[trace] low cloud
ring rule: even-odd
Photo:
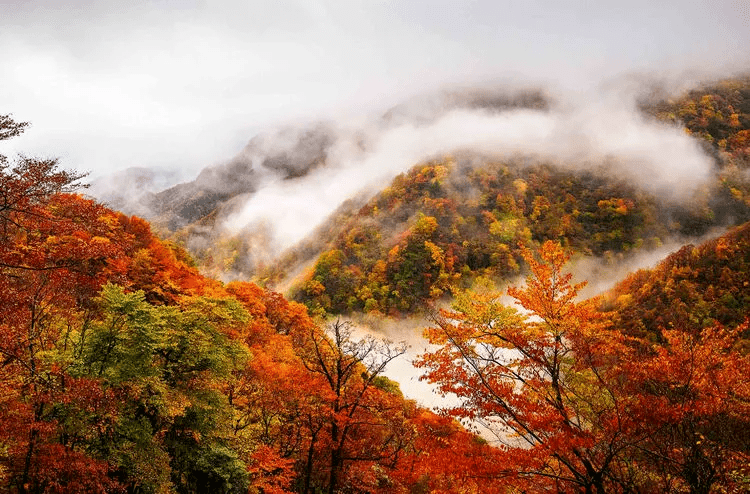
[[[9,144],[30,155],[61,156],[64,164],[100,176],[134,166],[168,166],[189,170],[194,177],[201,168],[227,159],[252,135],[280,122],[373,109],[446,84],[469,84],[494,80],[550,81],[574,90],[630,70],[677,71],[689,66],[718,73],[729,67],[748,67],[750,32],[746,3],[742,0],[694,0],[567,2],[534,1],[513,3],[482,0],[469,2],[375,1],[292,0],[288,2],[224,0],[138,0],[131,2],[108,0],[49,0],[5,0],[0,18],[0,61],[4,73],[0,85],[0,111],[33,123],[35,129]]]
[[[687,199],[711,175],[712,159],[703,152],[698,142],[679,128],[648,119],[636,110],[635,96],[632,91],[609,89],[580,94],[560,93],[554,96],[555,103],[548,109],[509,109],[501,111],[490,108],[450,108],[429,119],[400,118],[392,125],[379,122],[356,126],[331,126],[332,138],[326,154],[326,164],[299,178],[290,179],[267,173],[256,191],[244,205],[227,219],[225,225],[230,231],[237,232],[249,225],[263,223],[272,226],[274,239],[280,249],[290,247],[309,234],[344,201],[364,191],[376,192],[389,184],[394,177],[426,159],[464,150],[500,158],[527,156],[574,168],[601,168],[652,193],[666,195],[675,200]],[[433,103],[430,108],[441,107]]]

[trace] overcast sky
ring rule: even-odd
[[[384,109],[405,97],[447,85],[493,81],[539,81],[568,88],[583,87],[630,72],[696,70],[716,71],[750,69],[750,4],[747,0],[515,1],[423,0],[415,1],[363,0],[233,1],[172,0],[70,1],[0,0],[0,114],[8,113],[33,125],[23,137],[0,144],[0,153],[20,151],[30,155],[59,156],[65,167],[91,171],[95,176],[132,166],[178,166],[191,173],[234,156],[256,132],[280,123],[311,118],[349,116]]]

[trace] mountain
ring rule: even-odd
[[[641,100],[639,116],[612,107],[594,108],[602,124],[593,129],[564,128],[572,119],[593,117],[588,113],[567,113],[565,105],[542,91],[487,87],[458,89],[405,102],[366,124],[345,127],[329,122],[294,128],[290,127],[256,136],[240,154],[225,164],[206,169],[193,181],[145,196],[140,211],[170,232],[175,240],[186,247],[206,273],[226,279],[251,279],[286,290],[315,310],[338,313],[358,310],[405,314],[480,275],[501,279],[517,275],[521,264],[517,247],[556,238],[585,255],[602,256],[611,262],[669,241],[688,241],[714,229],[750,220],[750,179],[748,175],[749,79],[720,81],[667,99]],[[548,139],[545,133],[519,138],[526,146],[509,151],[487,145],[495,134],[501,144],[514,141],[490,130],[486,139],[441,153],[439,140],[430,160],[410,163],[399,176],[397,167],[369,179],[375,169],[390,166],[387,145],[399,145],[405,136],[417,133],[419,147],[450,122],[452,132],[460,132],[466,116],[503,123],[498,132],[516,132],[514,127],[551,125],[569,144],[552,141],[534,148],[535,139]],[[292,241],[280,242],[279,232],[292,217],[318,210],[321,204],[306,204],[303,199],[325,199],[332,214],[289,223],[308,234],[291,233]],[[655,140],[651,150],[640,152],[641,143],[664,137],[663,148]],[[617,129],[622,133],[596,135],[598,127]],[[687,141],[675,131],[680,125],[694,138]],[[601,147],[601,140],[623,140],[623,144]],[[352,193],[332,192],[327,180]],[[678,168],[690,159],[708,163]]]
[[[210,272],[248,277],[278,255],[279,246],[273,245],[271,233],[263,225],[249,224],[240,235],[228,232],[224,223],[261,189],[276,182],[301,183],[310,173],[326,168],[340,167],[342,160],[358,159],[371,151],[381,135],[405,127],[428,125],[452,111],[477,110],[495,113],[520,108],[543,110],[549,106],[548,97],[536,89],[519,90],[489,87],[447,91],[412,99],[362,123],[344,125],[332,122],[317,122],[268,130],[252,138],[241,152],[226,163],[205,168],[196,179],[160,190],[144,186],[143,171],[132,171],[109,180],[102,180],[92,188],[92,195],[106,201],[113,206],[143,216],[176,235]],[[227,256],[235,259],[230,268],[226,266]],[[252,241],[244,240],[243,236],[252,237]],[[230,234],[237,238],[228,242]],[[232,244],[221,248],[222,243]],[[337,155],[330,160],[330,153]]]
[[[88,193],[102,202],[107,204],[114,209],[125,211],[145,217],[153,217],[153,211],[150,204],[155,193],[165,190],[175,183],[180,182],[180,172],[173,170],[144,168],[140,167],[132,167],[114,174],[97,178],[91,182]]]
[[[570,170],[552,164],[527,161],[496,162],[488,158],[457,155],[446,159],[422,164],[401,176],[359,210],[346,215],[341,214],[324,230],[329,242],[303,282],[297,285],[291,296],[305,302],[311,309],[337,313],[353,311],[409,312],[455,287],[465,286],[478,276],[488,276],[499,281],[519,275],[521,267],[520,247],[542,244],[545,240],[556,240],[582,254],[610,258],[613,262],[637,250],[659,247],[667,239],[705,234],[717,221],[706,212],[712,196],[697,197],[692,206],[649,194],[625,182],[612,179],[604,167],[594,172]],[[748,218],[748,209],[744,203],[735,200],[731,209],[738,218]]]
[[[155,193],[146,203],[154,215],[159,218],[173,231],[200,220],[213,212],[230,207],[232,201],[255,192],[265,176],[274,175],[286,180],[302,176],[325,162],[326,155],[334,139],[332,128],[322,122],[306,128],[283,128],[273,133],[255,136],[240,153],[226,164],[204,169],[195,180]]]
[[[519,245],[538,245],[547,240],[556,240],[585,255],[598,256],[614,262],[640,250],[647,250],[670,240],[698,238],[715,228],[750,221],[750,180],[746,136],[750,131],[750,79],[739,79],[692,91],[677,100],[659,101],[643,107],[645,114],[675,124],[677,115],[683,118],[687,129],[713,157],[711,179],[687,199],[655,193],[617,172],[625,167],[616,158],[587,163],[547,161],[536,158],[499,159],[467,151],[418,165],[399,177],[359,209],[342,210],[320,228],[316,240],[310,240],[290,252],[260,278],[272,282],[283,279],[285,266],[293,274],[308,265],[302,280],[294,284],[290,296],[321,312],[378,311],[384,313],[408,313],[456,287],[467,286],[478,276],[489,276],[499,281],[518,275],[521,263]],[[314,262],[309,259],[315,246],[326,246]]]
[[[173,186],[144,198],[145,206],[155,218],[166,224],[169,230],[174,231],[199,220],[216,211],[231,209],[231,203],[255,192],[267,176],[288,180],[303,177],[313,170],[326,164],[327,155],[342,137],[341,130],[329,122],[315,122],[301,127],[288,126],[260,134],[252,138],[242,152],[224,164],[206,168],[194,180]],[[388,110],[373,123],[379,127],[391,127],[404,122],[429,122],[452,110],[464,108],[500,111],[516,108],[544,109],[549,105],[542,93],[536,90],[526,90],[515,93],[493,88],[440,93],[413,100]],[[127,181],[141,182],[141,177],[119,177]]]

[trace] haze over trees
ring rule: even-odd
[[[291,299],[249,281],[222,282],[200,273],[216,266],[210,248],[191,255],[179,243],[181,235],[157,237],[146,220],[118,212],[81,194],[84,175],[63,169],[56,160],[0,156],[0,492],[25,493],[370,493],[585,492],[589,493],[740,492],[750,490],[750,365],[749,328],[750,210],[747,151],[747,84],[737,80],[650,107],[658,118],[679,120],[716,155],[712,182],[687,205],[642,190],[596,169],[586,171],[543,161],[497,160],[466,151],[420,164],[356,208],[340,210],[291,291]],[[400,384],[383,375],[388,365],[403,357],[406,346],[364,334],[345,318],[353,313],[398,317],[419,311],[429,317],[424,335],[432,346],[415,360],[428,382],[454,401],[435,412],[404,396]],[[700,235],[728,222],[739,225],[700,246],[685,246],[652,269],[633,272],[601,298],[581,300],[583,284],[567,270],[572,255],[617,260],[675,237]],[[263,282],[274,281],[308,255],[300,248],[263,272]],[[18,136],[27,124],[0,115],[0,141]],[[519,277],[527,282],[501,291],[495,283]]]

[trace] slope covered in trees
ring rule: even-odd
[[[716,191],[711,205],[713,213],[722,220],[747,221],[750,207],[750,182],[746,173],[750,166],[750,77],[746,77],[726,80],[694,89],[674,99],[669,99],[644,107],[647,113],[663,121],[675,123],[683,126],[686,132],[698,139],[715,157],[717,169]],[[739,202],[746,206],[739,211],[735,210],[734,205]]]
[[[655,247],[668,240],[698,237],[713,229],[750,220],[750,182],[748,178],[747,143],[742,138],[750,129],[750,116],[747,112],[748,80],[735,80],[693,91],[679,99],[654,103],[642,110],[667,123],[685,126],[686,131],[699,138],[715,162],[710,181],[687,200],[677,200],[649,192],[612,172],[618,163],[587,164],[543,161],[534,158],[496,159],[464,152],[420,164],[393,180],[361,209],[342,209],[316,233],[317,237],[292,250],[258,277],[272,286],[312,256],[312,266],[289,294],[319,313],[378,312],[391,315],[409,313],[450,290],[466,286],[479,275],[503,280],[519,274],[522,263],[519,245],[538,246],[546,240],[556,240],[582,254],[617,260],[638,249]]]
[[[662,331],[678,328],[696,335],[705,328],[718,323],[730,327],[735,327],[743,322],[750,309],[750,222],[728,231],[725,235],[698,246],[688,245],[668,257],[653,269],[638,271],[629,275],[622,281],[605,297],[602,307],[615,313],[617,326],[629,334],[659,338]]]
[[[682,124],[690,134],[700,138],[742,162],[744,167],[748,166],[750,139],[750,77],[735,79],[726,80],[713,84],[708,84],[701,88],[691,90],[681,96],[644,106],[643,110],[661,120]]]
[[[314,310],[337,313],[353,311],[377,311],[388,314],[410,312],[447,291],[467,285],[479,275],[502,279],[519,275],[523,262],[520,247],[539,245],[547,240],[556,240],[580,253],[615,259],[640,248],[652,248],[673,237],[702,234],[718,222],[712,210],[703,200],[687,205],[658,197],[610,177],[602,170],[595,172],[565,169],[551,164],[531,164],[520,161],[497,162],[474,156],[457,156],[423,164],[398,177],[365,206],[347,217],[339,216],[326,234],[332,239],[303,281],[293,290],[292,296]],[[729,198],[731,211],[742,215],[746,206],[742,201]]]

